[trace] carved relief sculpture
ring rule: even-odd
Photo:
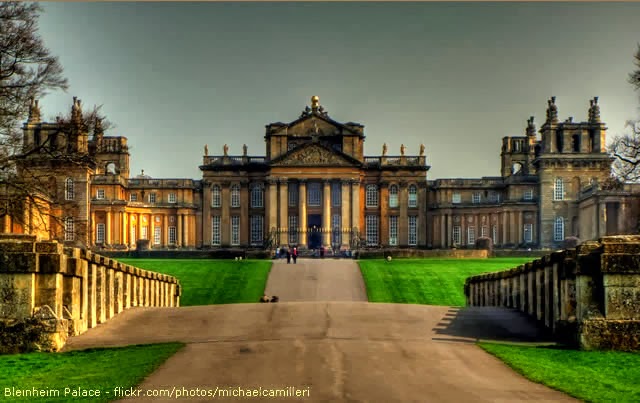
[[[347,165],[346,161],[339,156],[319,146],[311,146],[295,152],[291,154],[288,158],[282,161],[282,165],[314,165],[318,164],[333,165]]]

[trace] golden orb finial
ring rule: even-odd
[[[313,111],[317,111],[317,110],[319,106],[319,97],[317,96],[313,96],[311,97],[311,101],[312,105],[311,106]]]

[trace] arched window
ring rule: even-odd
[[[564,232],[565,231],[564,218],[562,217],[556,217],[555,219],[554,232],[554,241],[561,241],[565,239]]]
[[[212,207],[217,208],[221,207],[221,190],[219,185],[213,185],[212,190],[211,197],[212,195]]]
[[[390,208],[394,208],[398,207],[398,187],[395,185],[391,185],[389,188],[389,206]]]
[[[254,208],[262,208],[263,206],[263,191],[262,186],[258,184],[254,184],[251,189],[251,207]]]
[[[408,189],[408,207],[417,207],[418,205],[418,200],[417,187],[414,185],[410,185]]]
[[[378,189],[376,185],[371,184],[366,186],[366,207],[377,207],[378,205]]]
[[[67,178],[65,182],[65,200],[74,200],[74,183],[73,179],[69,178]]]
[[[554,200],[558,201],[560,200],[564,200],[564,183],[562,178],[556,178],[554,186]]]
[[[240,188],[239,184],[233,184],[231,187],[231,207],[240,207]]]
[[[64,220],[64,240],[67,241],[73,241],[75,237],[74,236],[74,222],[73,217],[66,217]]]
[[[109,162],[106,166],[106,173],[109,174],[115,175],[117,173],[116,170],[116,164],[113,162]]]

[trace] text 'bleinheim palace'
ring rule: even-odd
[[[37,199],[58,219],[38,217],[33,206],[24,209],[22,220],[5,216],[0,227],[3,232],[28,233],[100,249],[133,250],[139,240],[149,240],[150,249],[237,248],[260,248],[294,244],[301,248],[332,248],[347,249],[356,247],[443,248],[473,246],[478,237],[489,237],[497,247],[556,248],[570,235],[584,240],[636,230],[637,204],[629,189],[609,189],[602,185],[610,175],[611,158],[605,151],[605,125],[601,122],[597,97],[590,101],[587,122],[559,121],[555,97],[548,100],[547,115],[538,135],[531,116],[523,136],[502,138],[500,177],[427,180],[428,167],[423,146],[412,156],[401,145],[399,154],[388,152],[386,144],[379,156],[364,156],[364,125],[335,122],[314,96],[299,118],[289,123],[273,123],[265,126],[266,155],[250,155],[245,144],[242,155],[229,155],[226,144],[221,155],[210,155],[205,145],[201,179],[155,179],[143,174],[130,178],[127,138],[104,136],[99,124],[93,133],[81,132],[74,136],[61,137],[54,123],[41,122],[38,104],[33,102],[24,130],[24,149],[41,147],[24,162],[24,167],[46,173],[49,185]],[[61,147],[86,156],[86,163],[70,165],[50,157],[48,147]],[[74,99],[71,118],[81,119],[81,101]]]

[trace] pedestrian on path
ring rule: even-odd
[[[291,263],[291,253],[289,249],[287,249],[286,254],[287,264]]]
[[[297,247],[295,247],[294,246],[292,255],[293,259],[293,263],[296,264],[298,252],[297,251]]]

